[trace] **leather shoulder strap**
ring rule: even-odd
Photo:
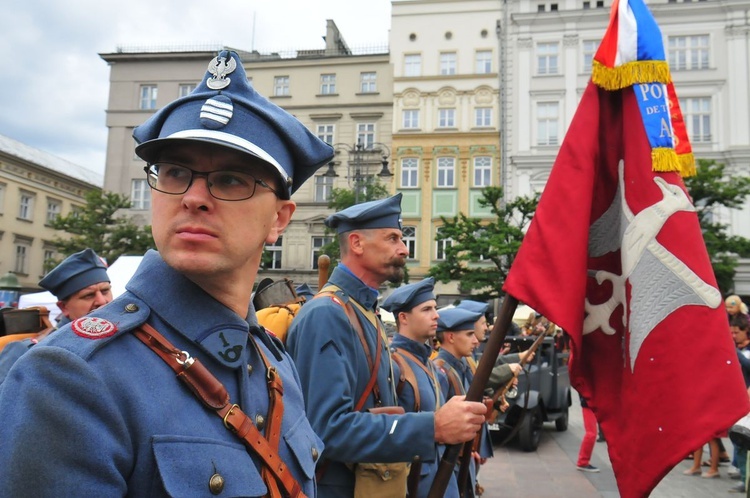
[[[458,376],[454,370],[451,366],[446,364],[445,360],[438,358],[434,360],[435,365],[443,371],[448,379],[454,391],[454,395],[460,395],[465,394],[463,390],[462,385]]]
[[[418,382],[412,368],[407,360],[402,355],[398,349],[392,353],[392,358],[398,365],[402,376],[406,382],[410,384],[414,392],[414,404],[413,411],[418,413],[421,409],[421,402]]]
[[[271,474],[264,478],[271,494],[275,495],[278,490],[276,483],[282,486],[289,497],[306,498],[299,484],[279,455],[277,451],[258,430],[252,421],[240,408],[238,404],[230,404],[230,397],[225,387],[199,360],[176,348],[154,328],[146,323],[133,331],[134,335],[162,359],[177,375],[203,404],[214,411],[223,421],[225,427],[239,439],[263,461],[263,475]],[[266,357],[258,347],[259,353],[266,367],[270,391],[283,392],[283,387],[275,369],[270,365]],[[269,419],[273,418],[273,414],[269,414]],[[280,408],[283,413],[283,405]]]
[[[329,285],[316,294],[313,299],[326,296],[330,297],[332,301],[342,306],[351,324],[358,336],[364,351],[371,374],[367,384],[356,404],[353,411],[361,411],[371,391],[375,398],[376,405],[381,404],[381,400],[379,390],[376,382],[380,364],[382,344],[381,334],[377,332],[376,355],[375,361],[373,362],[370,350],[365,337],[364,330],[358,316],[349,302],[344,302],[332,289],[340,290],[337,286]]]

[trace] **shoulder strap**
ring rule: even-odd
[[[411,385],[414,392],[414,412],[419,412],[421,408],[420,395],[418,382],[412,368],[407,360],[400,353],[401,349],[397,348],[392,354],[392,358],[398,365],[403,379]],[[404,387],[402,383],[400,387]]]
[[[230,397],[224,385],[196,358],[191,357],[188,352],[179,350],[150,325],[144,324],[133,332],[135,336],[159,356],[175,372],[177,376],[204,405],[216,413],[223,421],[225,427],[240,440],[262,460],[262,476],[271,497],[281,497],[279,484],[290,497],[306,498],[299,485],[277,452],[280,434],[280,423],[283,413],[283,387],[281,379],[260,348],[256,348],[267,370],[269,397],[268,429],[269,439],[264,437],[237,404],[230,404]]]
[[[382,344],[381,334],[377,332],[376,355],[375,361],[372,360],[370,349],[366,341],[363,328],[358,316],[349,302],[344,302],[332,289],[340,290],[337,286],[329,285],[316,295],[313,299],[326,296],[331,298],[332,301],[342,306],[352,326],[357,333],[369,366],[371,373],[370,378],[362,394],[356,404],[353,411],[361,411],[371,391],[373,394],[377,405],[381,404],[379,389],[376,383],[380,363]]]
[[[446,375],[453,388],[455,395],[459,395],[464,394],[462,384],[459,379],[457,374],[451,366],[446,364],[445,360],[438,358],[433,361]]]

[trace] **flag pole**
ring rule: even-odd
[[[508,293],[503,301],[499,315],[496,320],[466,396],[466,400],[478,402],[482,401],[484,390],[503,344],[519,301]],[[436,474],[428,494],[428,498],[442,498],[445,492],[459,455],[464,443],[447,445]],[[464,458],[471,458],[470,450]],[[473,439],[466,444],[470,445]]]

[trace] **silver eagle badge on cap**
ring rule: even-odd
[[[210,89],[219,90],[226,88],[232,80],[226,76],[230,74],[236,69],[237,62],[230,56],[218,56],[210,61],[207,71],[213,75],[206,83]]]

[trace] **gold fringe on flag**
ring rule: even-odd
[[[658,61],[650,60],[629,62],[613,68],[607,67],[594,59],[592,70],[592,81],[598,86],[610,91],[618,90],[642,83],[649,83],[660,82],[666,84],[672,81],[669,67],[666,61]]]
[[[677,157],[679,164],[681,177],[691,177],[697,175],[696,164],[694,155],[691,151],[690,153],[678,154]]]
[[[680,162],[674,149],[666,147],[658,147],[653,149],[651,153],[652,161],[652,170],[656,172],[682,172]]]

